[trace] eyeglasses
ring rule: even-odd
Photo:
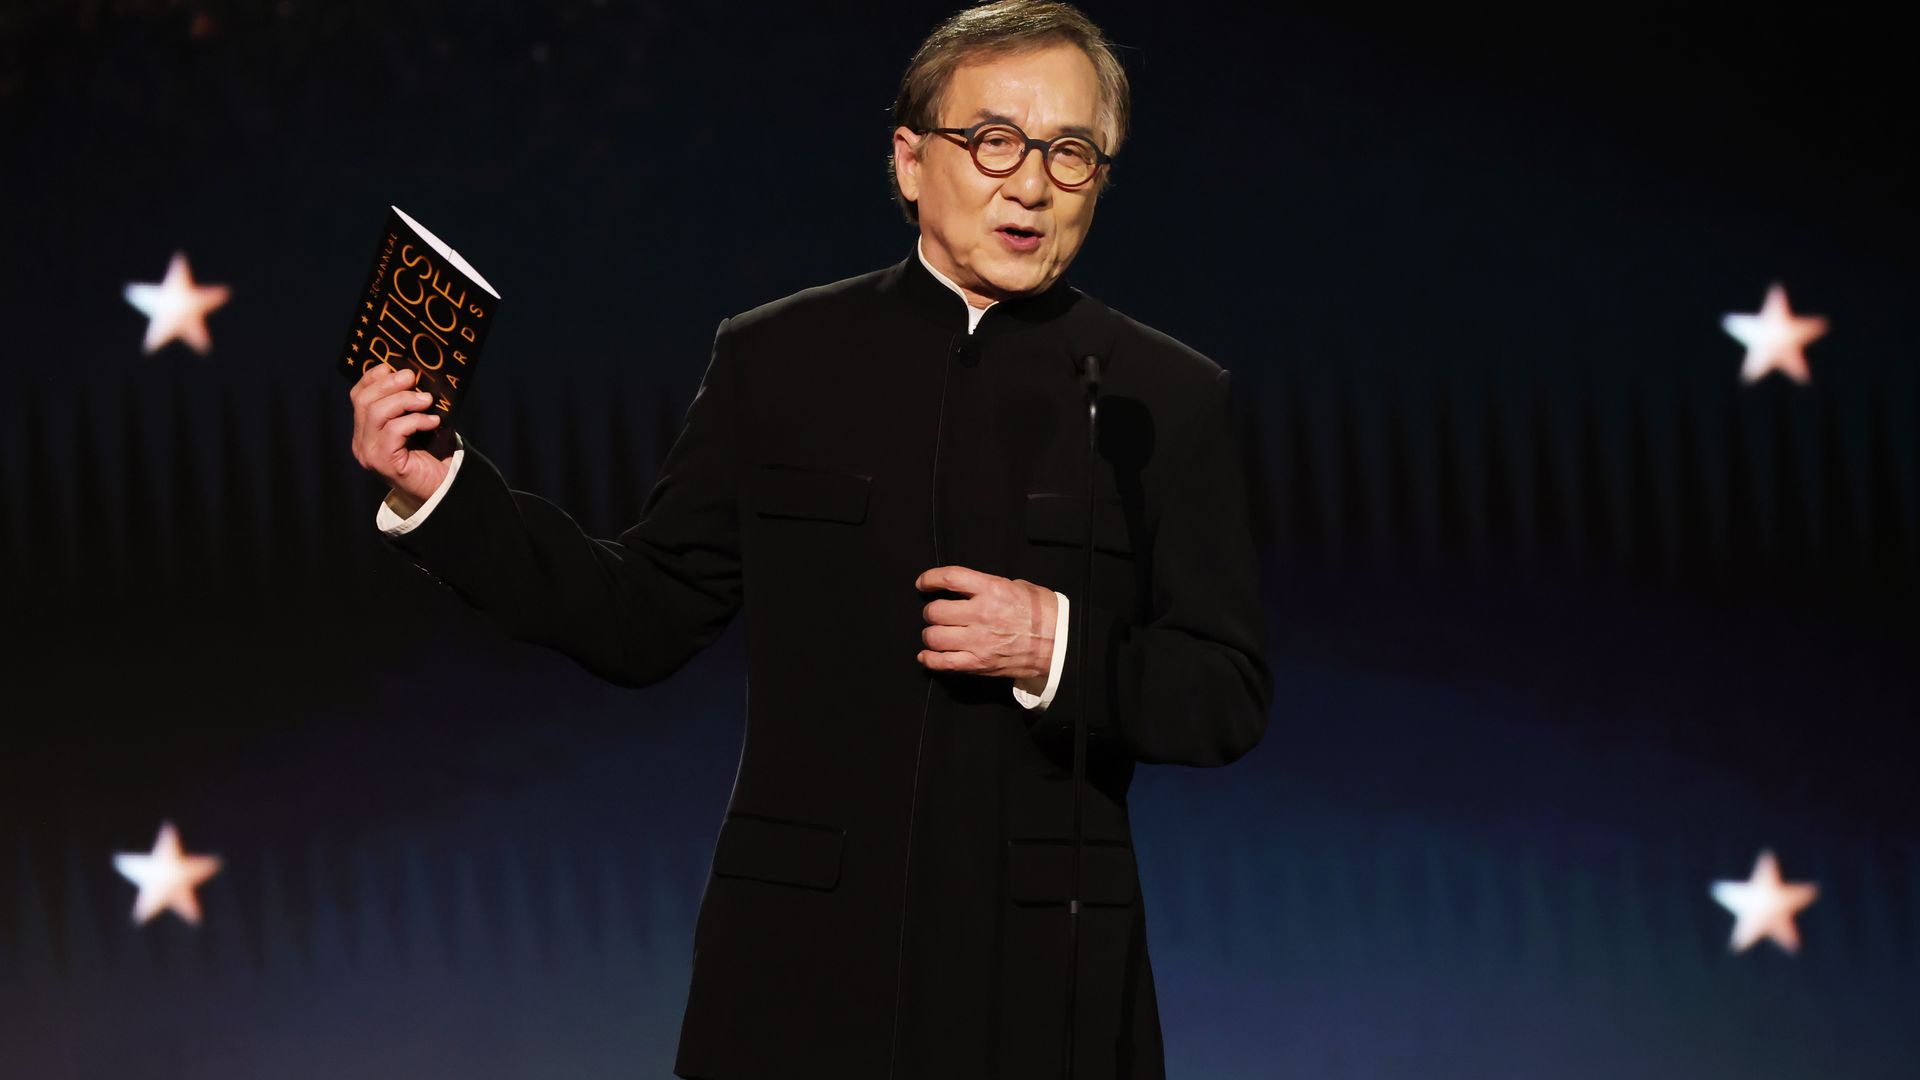
[[[931,128],[929,132],[955,138],[968,149],[978,170],[991,177],[1006,177],[1021,167],[1029,150],[1037,149],[1042,152],[1045,170],[1056,185],[1065,190],[1076,190],[1092,180],[1100,167],[1114,160],[1088,140],[1077,136],[1060,136],[1050,140],[1033,139],[1017,126],[1001,121],[986,121],[967,128]]]

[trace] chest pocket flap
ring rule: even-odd
[[[1010,840],[1007,844],[1007,881],[1010,899],[1019,904],[1063,903],[1073,897],[1072,856],[1070,843],[1053,841]],[[1080,898],[1088,905],[1123,906],[1133,903],[1137,892],[1138,872],[1132,847],[1103,842],[1085,842],[1081,852]]]
[[[844,831],[824,825],[731,813],[723,822],[712,863],[714,876],[745,878],[827,891],[835,889],[840,879]]]
[[[747,495],[749,506],[761,516],[813,519],[858,524],[864,521],[867,513],[871,476],[854,472],[765,462],[754,468],[748,478]]]
[[[1042,543],[1080,546],[1085,544],[1087,536],[1086,496],[1046,492],[1036,492],[1027,494],[1025,517],[1025,534],[1029,540]],[[1116,495],[1095,498],[1094,545],[1096,549],[1119,554],[1132,554],[1134,546],[1128,520],[1120,499]]]

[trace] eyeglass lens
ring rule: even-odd
[[[977,163],[985,170],[996,173],[1010,172],[1020,164],[1028,148],[1025,137],[1014,129],[1006,127],[985,127],[976,132],[972,149]],[[1091,177],[1097,162],[1097,154],[1092,144],[1079,138],[1069,137],[1053,141],[1046,165],[1056,182],[1069,187],[1082,183]]]

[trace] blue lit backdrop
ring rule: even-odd
[[[1893,36],[1844,14],[1643,25],[1623,13],[1385,18],[1125,3],[1089,7],[1128,51],[1138,122],[1073,280],[1233,369],[1242,399],[1280,683],[1268,739],[1230,770],[1142,769],[1131,799],[1173,1077],[1907,1077],[1920,1046],[1920,805],[1912,796],[1920,533],[1920,378],[1915,369],[1915,134]],[[507,298],[464,424],[518,486],[550,496],[604,536],[635,516],[725,316],[802,287],[874,269],[911,251],[882,175],[892,85],[939,4],[856,13],[781,5],[553,4],[515,8],[288,2],[21,6],[0,17],[7,375],[0,383],[0,544],[9,743],[0,757],[0,1077],[667,1076],[685,997],[693,914],[738,754],[744,690],[738,627],[665,686],[617,690],[549,652],[496,639],[374,538],[375,487],[350,459],[348,406],[331,355],[385,205],[398,202],[468,254]],[[113,852],[147,851],[162,820],[225,865],[200,891],[201,927],[167,915],[137,930]],[[1711,882],[1745,879],[1762,848],[1821,896],[1796,917],[1803,948],[1734,951]],[[214,348],[140,351],[147,320],[120,296],[126,282],[158,282],[175,250],[232,298],[207,318]],[[1831,329],[1806,349],[1813,382],[1738,379],[1744,353],[1720,319],[1757,310],[1774,281]]]

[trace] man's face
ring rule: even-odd
[[[1103,176],[1072,192],[1058,188],[1047,175],[1041,152],[1030,151],[1013,174],[993,178],[978,171],[967,148],[951,137],[931,135],[916,155],[913,148],[919,137],[903,125],[894,132],[895,173],[903,195],[916,202],[924,250],[928,261],[969,292],[993,300],[1045,290],[1064,273],[1087,235]],[[963,64],[952,74],[936,127],[965,128],[987,119],[1010,121],[1032,137],[1045,140],[1066,133],[1083,134],[1110,150],[1096,125],[1099,94],[1095,66],[1080,48],[1065,43]]]

